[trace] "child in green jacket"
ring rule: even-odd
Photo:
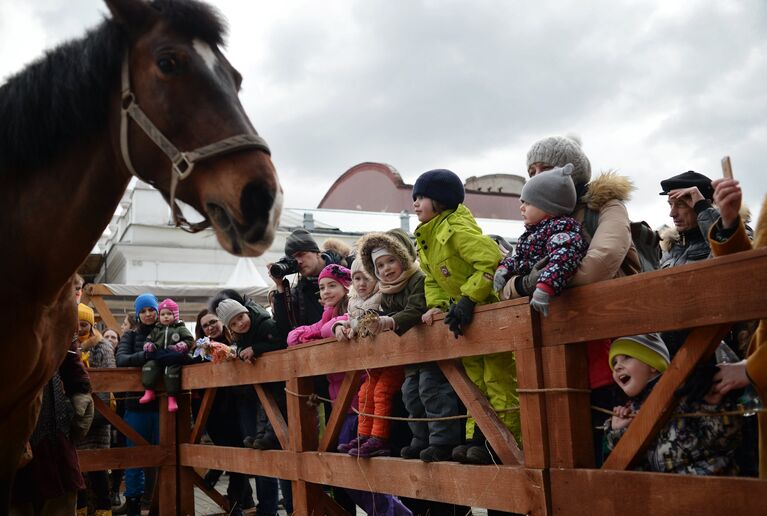
[[[493,290],[493,275],[503,255],[493,240],[483,234],[468,208],[462,204],[464,197],[464,188],[459,176],[448,170],[433,170],[420,175],[413,188],[414,210],[421,224],[415,230],[420,266],[426,275],[425,284],[426,301],[430,310],[422,317],[425,324],[431,324],[436,313],[448,311],[444,320],[457,339],[472,321],[474,305],[495,303],[499,299]],[[519,443],[521,436],[518,411],[508,410],[518,407],[516,372],[514,355],[510,351],[483,356],[467,357],[462,360],[467,374],[488,399],[503,423],[515,436]],[[460,462],[479,464],[490,464],[492,458],[486,446],[484,438],[471,417],[466,424],[467,444],[453,448],[452,458]]]
[[[180,377],[181,366],[191,362],[189,351],[194,342],[194,338],[183,322],[179,318],[179,308],[177,303],[169,298],[162,301],[158,306],[158,321],[148,336],[143,348],[148,361],[142,366],[142,383],[145,388],[145,392],[138,402],[145,405],[155,399],[155,393],[154,389],[158,379],[163,376],[168,397],[167,404],[168,412],[174,412],[178,410],[177,397],[181,390]]]

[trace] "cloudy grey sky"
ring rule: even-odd
[[[760,0],[729,1],[661,0],[521,1],[375,0],[259,2],[229,0],[214,2],[230,23],[227,55],[244,76],[242,100],[255,126],[271,145],[289,207],[314,207],[339,174],[361,161],[381,161],[393,165],[409,183],[431,168],[451,168],[463,178],[489,173],[525,173],[525,154],[532,141],[549,135],[578,134],[595,173],[611,168],[631,177],[639,188],[629,205],[630,216],[656,226],[667,221],[665,199],[658,196],[660,179],[691,169],[716,177],[721,176],[720,157],[731,154],[736,177],[741,180],[748,204],[756,211],[767,189],[767,175],[762,171],[767,144],[767,2]],[[53,45],[81,34],[108,12],[98,0],[0,0],[0,77],[6,77]]]

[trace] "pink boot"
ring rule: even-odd
[[[154,400],[155,398],[155,393],[154,391],[150,389],[146,389],[144,395],[139,399],[139,403],[141,404],[145,404],[150,402]]]
[[[172,413],[177,411],[178,407],[177,402],[175,396],[168,395],[168,412]]]

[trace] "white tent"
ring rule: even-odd
[[[239,287],[268,287],[267,283],[258,271],[256,262],[253,258],[245,257],[240,257],[225,284],[226,287],[234,288]]]

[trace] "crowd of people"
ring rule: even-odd
[[[202,338],[232,346],[242,361],[252,364],[264,353],[327,338],[347,341],[388,332],[401,336],[418,324],[434,325],[438,313],[457,340],[471,327],[475,306],[526,296],[532,308],[545,317],[553,310],[551,299],[569,287],[640,273],[645,267],[633,238],[626,205],[632,188],[630,179],[610,172],[592,180],[590,162],[576,140],[552,136],[534,143],[527,156],[529,178],[521,191],[521,214],[526,227],[514,251],[504,255],[498,243],[483,233],[464,201],[464,185],[455,173],[443,169],[424,172],[413,185],[413,207],[419,223],[412,236],[399,229],[365,234],[351,249],[332,239],[320,245],[306,229],[294,230],[285,241],[285,258],[269,271],[274,283],[269,310],[231,290],[221,290],[197,316],[194,337],[179,318],[179,307],[171,298],[159,302],[150,292],[135,298],[135,320],[127,316],[120,336],[113,328],[99,334],[92,309],[80,303],[73,357],[82,382],[66,382],[64,365],[45,393],[40,423],[30,444],[35,458],[19,472],[19,486],[39,472],[51,446],[63,439],[82,449],[124,445],[102,416],[79,436],[70,422],[86,419],[87,367],[140,367],[145,393],[139,398],[100,395],[104,403],[114,405],[128,424],[150,443],[158,442],[158,403],[155,384],[162,376],[167,396],[167,411],[177,411],[182,366],[191,362],[195,341]],[[637,469],[699,475],[767,475],[767,458],[756,454],[766,440],[753,419],[731,414],[746,400],[763,396],[767,387],[764,325],[746,322],[734,326],[709,363],[701,364],[680,391],[678,414],[665,425],[644,453]],[[388,455],[427,462],[450,461],[472,464],[498,463],[497,456],[470,415],[464,424],[457,418],[466,410],[436,362],[366,370],[336,442],[337,452],[363,459]],[[598,466],[615,446],[686,339],[688,330],[595,340],[587,343],[595,458]],[[742,195],[738,182],[688,171],[661,181],[661,194],[667,196],[673,227],[664,233],[657,262],[662,269],[752,248],[752,233],[741,205]],[[255,391],[248,386],[219,388],[205,430],[214,444],[268,450],[282,447]],[[514,353],[505,352],[462,359],[467,376],[487,398],[502,424],[522,443]],[[72,446],[61,462],[44,464],[44,468],[68,468],[72,475],[34,501],[64,496],[85,515],[89,504],[102,516],[119,504],[120,471],[87,473],[88,498]],[[254,493],[248,475],[231,472],[227,492],[234,514],[255,507],[257,515],[276,515],[280,498],[286,511],[292,511],[290,482],[256,476]],[[403,515],[467,513],[468,507],[334,488],[331,496],[353,515],[356,506],[371,514]],[[150,469],[127,469],[124,474],[125,513],[138,516],[155,481]],[[332,401],[319,405],[320,420],[329,415],[345,374],[335,373],[314,380],[315,394]],[[287,420],[285,382],[264,385]],[[65,395],[73,398],[69,415],[54,407]],[[760,222],[755,244],[765,245],[767,225]],[[210,471],[204,479],[213,487],[222,472]],[[28,493],[17,490],[16,502],[31,503]],[[389,416],[413,418],[406,426]],[[285,277],[297,272],[292,284]]]

